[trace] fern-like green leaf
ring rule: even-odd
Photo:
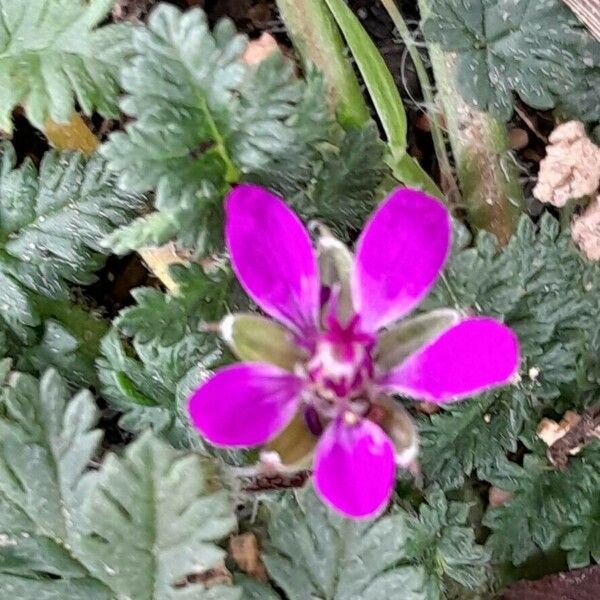
[[[258,183],[287,198],[303,217],[337,222],[342,234],[358,226],[372,205],[375,191],[386,170],[383,164],[383,148],[373,124],[345,136],[334,122],[327,103],[327,91],[322,75],[309,67],[303,80],[296,77],[294,63],[277,51],[254,67],[242,60],[247,41],[236,32],[230,20],[222,20],[211,33],[204,12],[197,8],[184,13],[164,3],[151,14],[147,26],[136,31],[134,38],[135,56],[123,67],[123,86],[127,94],[121,107],[132,119],[125,131],[113,134],[102,150],[124,189],[139,192],[155,190],[157,211],[112,236],[109,241],[120,253],[142,245],[176,239],[181,246],[201,252],[223,247],[223,199],[232,184],[242,181]],[[349,222],[340,223],[340,215]]]
[[[136,191],[157,190],[157,210],[167,212],[175,222],[190,225],[190,211],[196,231],[195,246],[207,232],[202,230],[211,211],[221,215],[221,199],[229,184],[243,179],[267,184],[274,182],[279,190],[295,189],[311,175],[312,160],[316,158],[316,143],[327,138],[330,123],[322,78],[315,74],[305,83],[295,76],[293,63],[278,53],[253,68],[241,60],[247,44],[245,37],[237,34],[231,20],[222,20],[211,33],[204,12],[198,9],[182,13],[171,5],[162,4],[151,15],[147,27],[138,29],[134,36],[135,55],[123,70],[123,85],[128,95],[123,102],[123,110],[135,119],[123,133],[115,133],[103,150],[113,169],[120,173],[120,184],[126,189]],[[146,238],[162,224],[153,219],[144,229]]]
[[[122,310],[114,323],[126,335],[134,338],[135,342],[144,344],[153,341],[167,347],[181,340],[189,328],[198,330],[202,322],[211,322],[220,320],[226,313],[241,309],[245,299],[231,271],[222,264],[218,263],[206,269],[197,264],[187,266],[173,265],[170,270],[170,274],[177,286],[177,292],[165,294],[154,288],[137,288],[131,292],[137,304]]]
[[[78,153],[63,153],[51,151],[45,155],[38,173],[32,162],[27,160],[17,168],[14,147],[5,143],[0,149],[0,296],[1,317],[12,331],[23,340],[27,338],[29,328],[40,324],[40,308],[36,306],[36,298],[63,300],[69,298],[69,284],[85,285],[95,281],[94,272],[104,264],[105,258],[100,242],[113,229],[128,222],[141,205],[139,198],[115,189],[113,176],[107,173],[105,163],[97,154],[88,161]]]
[[[88,392],[81,392],[70,400],[66,386],[56,372],[48,371],[40,381],[28,375],[10,373],[10,361],[2,361],[0,367],[3,388],[0,409],[0,583],[3,594],[26,600],[82,599],[103,600],[128,597],[143,600],[164,600],[182,598],[198,600],[239,600],[240,590],[222,585],[206,589],[202,583],[193,583],[193,576],[205,572],[221,560],[225,553],[214,543],[231,531],[234,521],[233,509],[211,466],[196,454],[182,455],[148,433],[128,447],[123,458],[109,457],[99,471],[89,471],[89,464],[98,451],[102,435],[94,426],[97,415],[95,403]]]
[[[599,549],[600,523],[598,519],[597,500],[600,495],[600,443],[593,443],[572,459],[567,470],[562,471],[552,468],[546,460],[535,455],[527,455],[522,468],[507,461],[498,461],[491,478],[496,485],[513,493],[514,497],[503,506],[489,509],[483,522],[493,531],[487,543],[496,561],[510,560],[518,566],[537,553],[559,548],[561,544],[569,551],[569,561],[572,567],[581,566],[589,563],[591,555],[597,558]]]
[[[409,533],[409,520],[405,514],[399,513],[374,521],[358,521],[346,520],[326,507],[316,496],[311,488],[307,488],[289,496],[271,511],[268,533],[268,542],[263,557],[270,576],[285,593],[288,600],[310,600],[316,597],[326,600],[372,600],[400,596],[406,600],[425,600],[422,571],[408,563],[405,548]]]
[[[431,418],[421,419],[422,452],[420,456],[427,476],[447,489],[461,486],[465,476],[476,470],[486,470],[499,455],[514,451],[520,436],[531,437],[545,407],[557,408],[557,399],[566,387],[575,398],[580,385],[587,390],[598,390],[593,369],[581,376],[577,366],[589,354],[598,325],[597,321],[600,275],[598,267],[583,260],[572,243],[567,232],[561,233],[557,221],[546,215],[536,228],[528,218],[523,218],[517,231],[506,248],[500,251],[490,234],[479,235],[475,247],[470,247],[469,237],[462,226],[456,226],[454,250],[442,279],[424,304],[424,308],[452,306],[467,313],[491,315],[506,321],[519,335],[522,358],[520,383],[503,389],[493,391],[448,407]]]
[[[76,101],[86,114],[91,115],[94,110],[107,117],[118,117],[117,100],[119,92],[118,80],[118,68],[129,52],[130,27],[123,25],[98,26],[106,18],[115,0],[0,0],[0,129],[11,132],[12,128],[12,110],[19,105],[23,106],[30,122],[41,130],[48,118],[58,122],[68,122]]]
[[[306,218],[316,218],[324,222],[340,237],[349,241],[349,234],[359,231],[385,190],[378,190],[387,176],[392,181],[384,161],[385,144],[380,140],[376,124],[372,121],[362,128],[348,130],[339,142],[339,146],[333,145],[323,152],[322,160],[316,166],[312,183],[298,195],[289,197],[293,207]]]
[[[148,433],[127,448],[122,459],[112,455],[106,459],[97,484],[86,501],[84,511],[87,516],[81,548],[82,559],[94,575],[114,591],[118,597],[127,597],[139,600],[175,600],[182,597],[192,600],[240,600],[242,591],[231,587],[217,586],[208,589],[201,583],[193,583],[189,577],[204,572],[223,559],[225,552],[214,543],[231,532],[235,522],[232,505],[217,481],[216,473],[205,460],[194,454],[183,455]]]
[[[431,14],[423,24],[424,31],[429,41],[440,43],[443,48],[458,53],[457,76],[457,87],[467,101],[503,120],[508,120],[512,114],[515,92],[530,106],[540,109],[554,108],[563,97],[571,96],[564,106],[572,109],[571,117],[598,119],[588,113],[590,102],[580,105],[576,99],[587,92],[579,90],[592,68],[600,68],[600,44],[596,41],[562,0],[430,0]]]
[[[423,567],[427,577],[426,586],[428,600],[440,600],[446,597],[445,591],[449,582],[454,582],[462,590],[461,599],[466,594],[466,590],[474,590],[486,585],[489,574],[488,570],[489,554],[483,547],[476,543],[473,529],[467,523],[469,504],[447,500],[440,488],[435,487],[428,491],[426,499],[419,508],[419,516],[411,519],[411,532],[405,550],[411,561]]]
[[[186,405],[190,392],[218,366],[226,360],[216,334],[201,332],[207,322],[219,321],[229,311],[238,311],[247,307],[247,298],[225,265],[218,261],[210,267],[204,268],[197,264],[172,266],[170,273],[177,285],[177,293],[165,293],[153,288],[139,288],[131,292],[136,300],[136,305],[124,308],[114,322],[115,328],[102,341],[102,355],[97,363],[102,393],[114,407],[123,412],[120,424],[126,430],[138,432],[150,427],[165,434],[172,443],[179,447],[196,447],[201,443],[198,435],[189,425]],[[131,347],[124,342],[119,333],[131,339]]]
[[[72,556],[72,549],[78,547],[79,535],[77,527],[81,505],[87,488],[84,473],[100,442],[101,432],[93,429],[97,417],[95,404],[89,393],[82,392],[70,400],[65,384],[55,372],[50,371],[39,381],[27,375],[14,374],[7,378],[3,368],[5,379],[0,412],[0,528],[4,537],[0,549],[0,583],[3,591],[12,590],[16,597],[25,599],[80,598],[82,594],[86,597],[105,600],[110,598],[107,588],[90,577],[84,566]]]
[[[487,580],[488,553],[475,542],[473,529],[466,524],[469,505],[457,502],[448,502],[440,489],[432,489],[417,514],[396,508],[392,514],[373,520],[360,522],[344,519],[323,505],[309,486],[289,496],[272,510],[268,527],[268,538],[265,542],[264,560],[271,579],[283,590],[289,600],[310,600],[316,597],[326,600],[366,600],[397,596],[408,599],[439,600],[445,597],[446,584],[450,581],[464,592],[483,586]],[[271,593],[250,582],[241,580],[250,598],[271,598]]]
[[[177,447],[197,447],[200,443],[199,435],[190,427],[187,417],[186,404],[190,393],[201,381],[208,377],[212,369],[221,359],[221,351],[213,338],[201,333],[192,333],[189,329],[179,341],[169,346],[164,346],[157,342],[139,343],[133,342],[132,350],[125,346],[116,330],[112,330],[103,340],[101,346],[102,355],[97,362],[98,374],[101,384],[101,394],[117,409],[124,413],[119,424],[126,430],[137,433],[149,428],[162,432]]]

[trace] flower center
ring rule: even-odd
[[[328,319],[328,329],[320,334],[316,341],[314,352],[308,364],[308,376],[311,383],[312,391],[322,402],[322,408],[331,407],[335,413],[342,406],[348,406],[348,403],[363,398],[368,398],[369,385],[373,375],[373,362],[372,355],[375,339],[372,335],[364,333],[358,328],[359,318],[357,314],[344,326],[334,316]]]

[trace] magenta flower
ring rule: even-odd
[[[323,240],[318,258],[305,227],[283,201],[258,186],[242,185],[232,191],[226,201],[226,240],[235,272],[249,296],[278,323],[259,316],[227,316],[222,325],[223,334],[241,358],[252,360],[221,369],[194,392],[188,405],[192,421],[205,438],[214,445],[236,447],[258,446],[279,438],[282,431],[303,429],[314,439],[314,485],[322,499],[346,516],[361,518],[373,516],[385,507],[393,492],[396,464],[404,465],[414,457],[414,444],[407,454],[399,450],[393,423],[402,419],[402,408],[389,397],[392,393],[437,403],[449,402],[509,381],[518,367],[519,355],[517,337],[504,325],[490,318],[464,318],[452,311],[440,311],[399,323],[430,291],[449,253],[451,230],[448,212],[440,202],[418,191],[398,188],[374,213],[358,240],[355,259],[334,238]],[[333,264],[338,277],[332,279],[326,272]],[[293,455],[297,439],[292,436],[289,444]]]

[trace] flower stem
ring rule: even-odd
[[[444,52],[435,44],[428,44],[433,71],[437,86],[439,99],[445,116],[446,125],[456,165],[457,172],[470,223],[476,228],[488,230],[496,235],[501,244],[506,244],[515,230],[521,214],[524,200],[515,165],[510,156],[510,146],[506,126],[489,115],[476,110],[464,101],[455,83],[456,66],[454,56]],[[419,0],[422,17],[426,16],[429,10],[426,0]]]

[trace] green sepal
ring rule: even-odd
[[[353,311],[351,292],[351,276],[354,259],[353,255],[347,246],[331,234],[327,229],[323,227],[322,234],[317,241],[317,254],[321,281],[322,285],[330,288],[338,294],[337,301],[337,317],[343,322],[347,321],[352,315]]]
[[[452,309],[444,309],[435,310],[401,322],[385,332],[380,336],[375,351],[375,360],[379,367],[385,371],[389,371],[400,363],[411,354],[455,324],[460,320],[460,313]]]
[[[292,371],[297,363],[306,358],[303,350],[298,346],[294,344],[292,334],[284,327],[272,320],[262,316],[246,313],[230,314],[222,320],[220,326],[221,336],[238,358],[243,361],[256,362],[267,362],[288,370]]]

